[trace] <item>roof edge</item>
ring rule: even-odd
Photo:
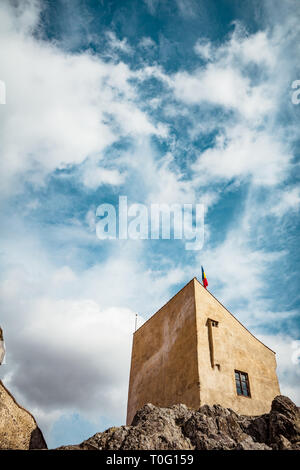
[[[199,282],[196,277],[194,277],[188,282],[175,294],[161,307],[146,320],[133,334],[133,335],[136,333],[157,314],[167,305],[179,294],[192,282],[195,280],[196,280]]]
[[[239,324],[259,342],[268,349],[276,355],[276,352],[274,351],[266,345],[261,341],[237,319],[221,302],[212,294],[209,290],[205,289],[198,279],[195,277],[192,279],[196,279],[196,280],[200,286],[204,289],[229,313]]]
[[[139,331],[157,314],[167,305],[178,295],[192,282],[196,280],[199,285],[204,289],[203,285],[200,282],[197,278],[198,277],[194,277],[188,282],[175,294],[161,307],[144,322],[133,334],[133,335]],[[276,355],[276,352],[269,347],[260,340],[249,330],[223,305],[208,289],[204,290],[209,293],[230,315],[246,330],[249,334],[265,347],[270,350],[270,351]]]

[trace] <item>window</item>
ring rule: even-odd
[[[237,394],[249,397],[251,397],[249,383],[248,375],[247,373],[235,370],[235,378]]]
[[[211,320],[211,323],[213,327],[218,327],[218,322],[217,321]]]

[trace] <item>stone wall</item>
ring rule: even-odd
[[[0,382],[0,449],[26,450],[33,449],[46,449],[47,446],[40,430],[33,416],[26,410],[18,404],[14,398],[1,381]]]
[[[154,315],[134,333],[128,399],[127,424],[131,424],[134,413],[146,403],[150,402],[155,405],[164,407],[179,403],[183,403],[192,408],[196,409],[205,404],[211,405],[216,404],[231,408],[237,412],[247,415],[254,415],[269,412],[273,398],[280,393],[276,372],[276,364],[275,353],[257,339],[211,294],[194,278]],[[234,370],[248,373],[249,378],[251,397],[238,396],[236,390]],[[219,326],[211,328],[209,336],[208,319],[217,321]]]
[[[230,407],[238,413],[250,415],[269,413],[272,401],[280,392],[276,371],[276,362],[275,353],[257,339],[220,303],[195,279],[195,288],[198,352],[198,363],[200,382],[200,395],[201,405],[208,404],[208,405],[219,404],[225,407]],[[234,371],[236,370],[247,372],[249,379],[251,398],[237,395]],[[217,321],[219,326],[212,328],[215,367],[211,367],[207,318]]]
[[[137,330],[134,335],[131,364],[127,417],[127,424],[130,424],[136,411],[148,402],[161,406],[168,406],[174,403],[184,403],[189,406],[196,408],[200,406],[198,369],[197,364],[197,347],[194,293],[194,281],[191,281],[152,317]]]

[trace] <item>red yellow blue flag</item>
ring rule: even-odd
[[[201,265],[202,273],[202,279],[203,285],[206,289],[208,285],[208,282],[203,268]]]

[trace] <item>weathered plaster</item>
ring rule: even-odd
[[[136,411],[146,403],[150,402],[159,406],[168,406],[178,403],[183,403],[195,409],[204,404],[217,404],[234,409],[236,412],[249,415],[268,412],[273,398],[280,393],[276,372],[275,353],[256,338],[194,278],[154,315],[134,333],[128,399],[127,424],[130,424]],[[251,398],[237,395],[234,374],[235,369],[248,373],[250,382]],[[208,326],[209,319],[219,322],[218,327]]]

